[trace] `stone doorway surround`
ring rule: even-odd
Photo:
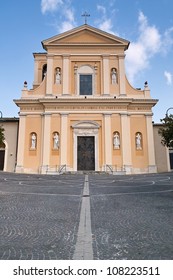
[[[77,171],[77,137],[80,136],[93,136],[95,141],[95,171],[100,171],[99,164],[99,142],[98,137],[100,125],[97,122],[93,121],[79,121],[72,125],[73,131],[73,171]]]

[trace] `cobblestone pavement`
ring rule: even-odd
[[[76,235],[78,228],[80,209],[81,194],[83,187],[84,176],[78,176],[77,181],[75,177],[57,176],[34,176],[0,173],[0,259],[20,259],[24,260],[33,259],[40,259],[44,260],[55,259],[72,259],[76,242]]]
[[[93,254],[95,259],[173,259],[173,173],[126,176],[96,175],[89,174],[88,179],[89,196],[83,195],[85,175],[63,175],[59,176],[49,175],[25,175],[0,172],[0,259],[6,260],[7,259],[27,260],[32,259],[73,259],[77,239],[79,223],[81,218],[81,205],[82,201],[90,198],[91,227]]]
[[[92,233],[95,240],[93,246],[95,259],[146,259],[173,259],[173,173],[166,174],[129,176],[125,177],[119,176],[115,177],[103,178],[90,176],[91,213],[92,227]]]

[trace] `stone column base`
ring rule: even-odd
[[[148,173],[157,173],[157,166],[155,165],[152,165],[148,166]]]
[[[17,165],[15,169],[15,172],[18,173],[24,173],[24,167],[22,166]]]

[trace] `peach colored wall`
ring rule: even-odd
[[[38,169],[40,165],[41,155],[41,149],[42,127],[42,121],[41,116],[37,115],[33,115],[31,116],[27,116],[26,119],[26,132],[25,143],[24,162],[24,167],[26,168],[30,168],[38,172]],[[35,132],[37,135],[37,148],[36,150],[32,150],[30,149],[31,145],[31,139],[30,137],[32,132]]]
[[[146,121],[145,116],[141,115],[137,116],[132,115],[130,119],[131,133],[131,140],[132,158],[132,164],[134,168],[146,168],[148,165],[148,153],[147,136]],[[142,143],[143,149],[141,150],[136,150],[135,139],[135,134],[138,132],[142,133]]]
[[[117,168],[122,166],[122,145],[121,147],[122,140],[121,123],[120,115],[118,114],[113,114],[112,117],[112,126],[111,124],[112,128],[112,162],[114,167],[118,167]],[[117,150],[113,149],[113,134],[115,131],[119,132],[120,136],[120,147],[119,151],[117,148]]]
[[[53,134],[54,132],[58,132],[61,137],[61,125],[60,114],[53,114],[51,120],[51,131],[50,135],[51,139],[50,156],[50,166],[59,166],[60,164],[60,148],[58,150],[53,149]],[[62,144],[60,141],[60,146],[61,148],[61,144]]]

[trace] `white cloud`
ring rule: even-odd
[[[166,54],[172,49],[173,45],[173,27],[169,28],[165,31],[165,32],[163,36],[162,52],[165,54]]]
[[[99,29],[100,29],[109,33],[115,34],[116,33],[112,30],[113,26],[110,12],[109,14],[109,18],[107,15],[107,11],[106,7],[101,5],[97,5],[97,9],[101,14],[101,16],[99,20],[97,20],[97,22]]]
[[[149,25],[147,17],[141,12],[139,12],[138,23],[139,21],[139,35],[136,41],[131,43],[127,52],[126,64],[127,72],[128,79],[129,79],[131,83],[134,83],[135,77],[144,70],[150,65],[150,60],[154,55],[160,51],[161,51],[161,34],[160,34],[158,29],[154,26]]]
[[[59,6],[63,4],[63,1],[61,0],[42,0],[41,3],[41,10],[44,15],[47,12],[56,12],[54,11],[58,10]]]
[[[62,33],[75,27],[76,25],[74,13],[74,9],[71,6],[71,1],[65,0],[42,0],[41,3],[41,9],[43,14],[45,14],[47,12],[51,12],[55,13],[60,11],[58,19],[54,24],[51,24],[56,28],[58,33]]]
[[[74,24],[68,21],[63,21],[59,27],[58,28],[58,32],[62,33],[72,29],[74,28]]]
[[[164,75],[165,77],[168,85],[172,85],[173,80],[172,82],[172,80],[173,76],[170,72],[166,71],[165,70]]]
[[[97,6],[97,10],[101,12],[105,15],[106,13],[106,8],[104,6],[98,5]]]

